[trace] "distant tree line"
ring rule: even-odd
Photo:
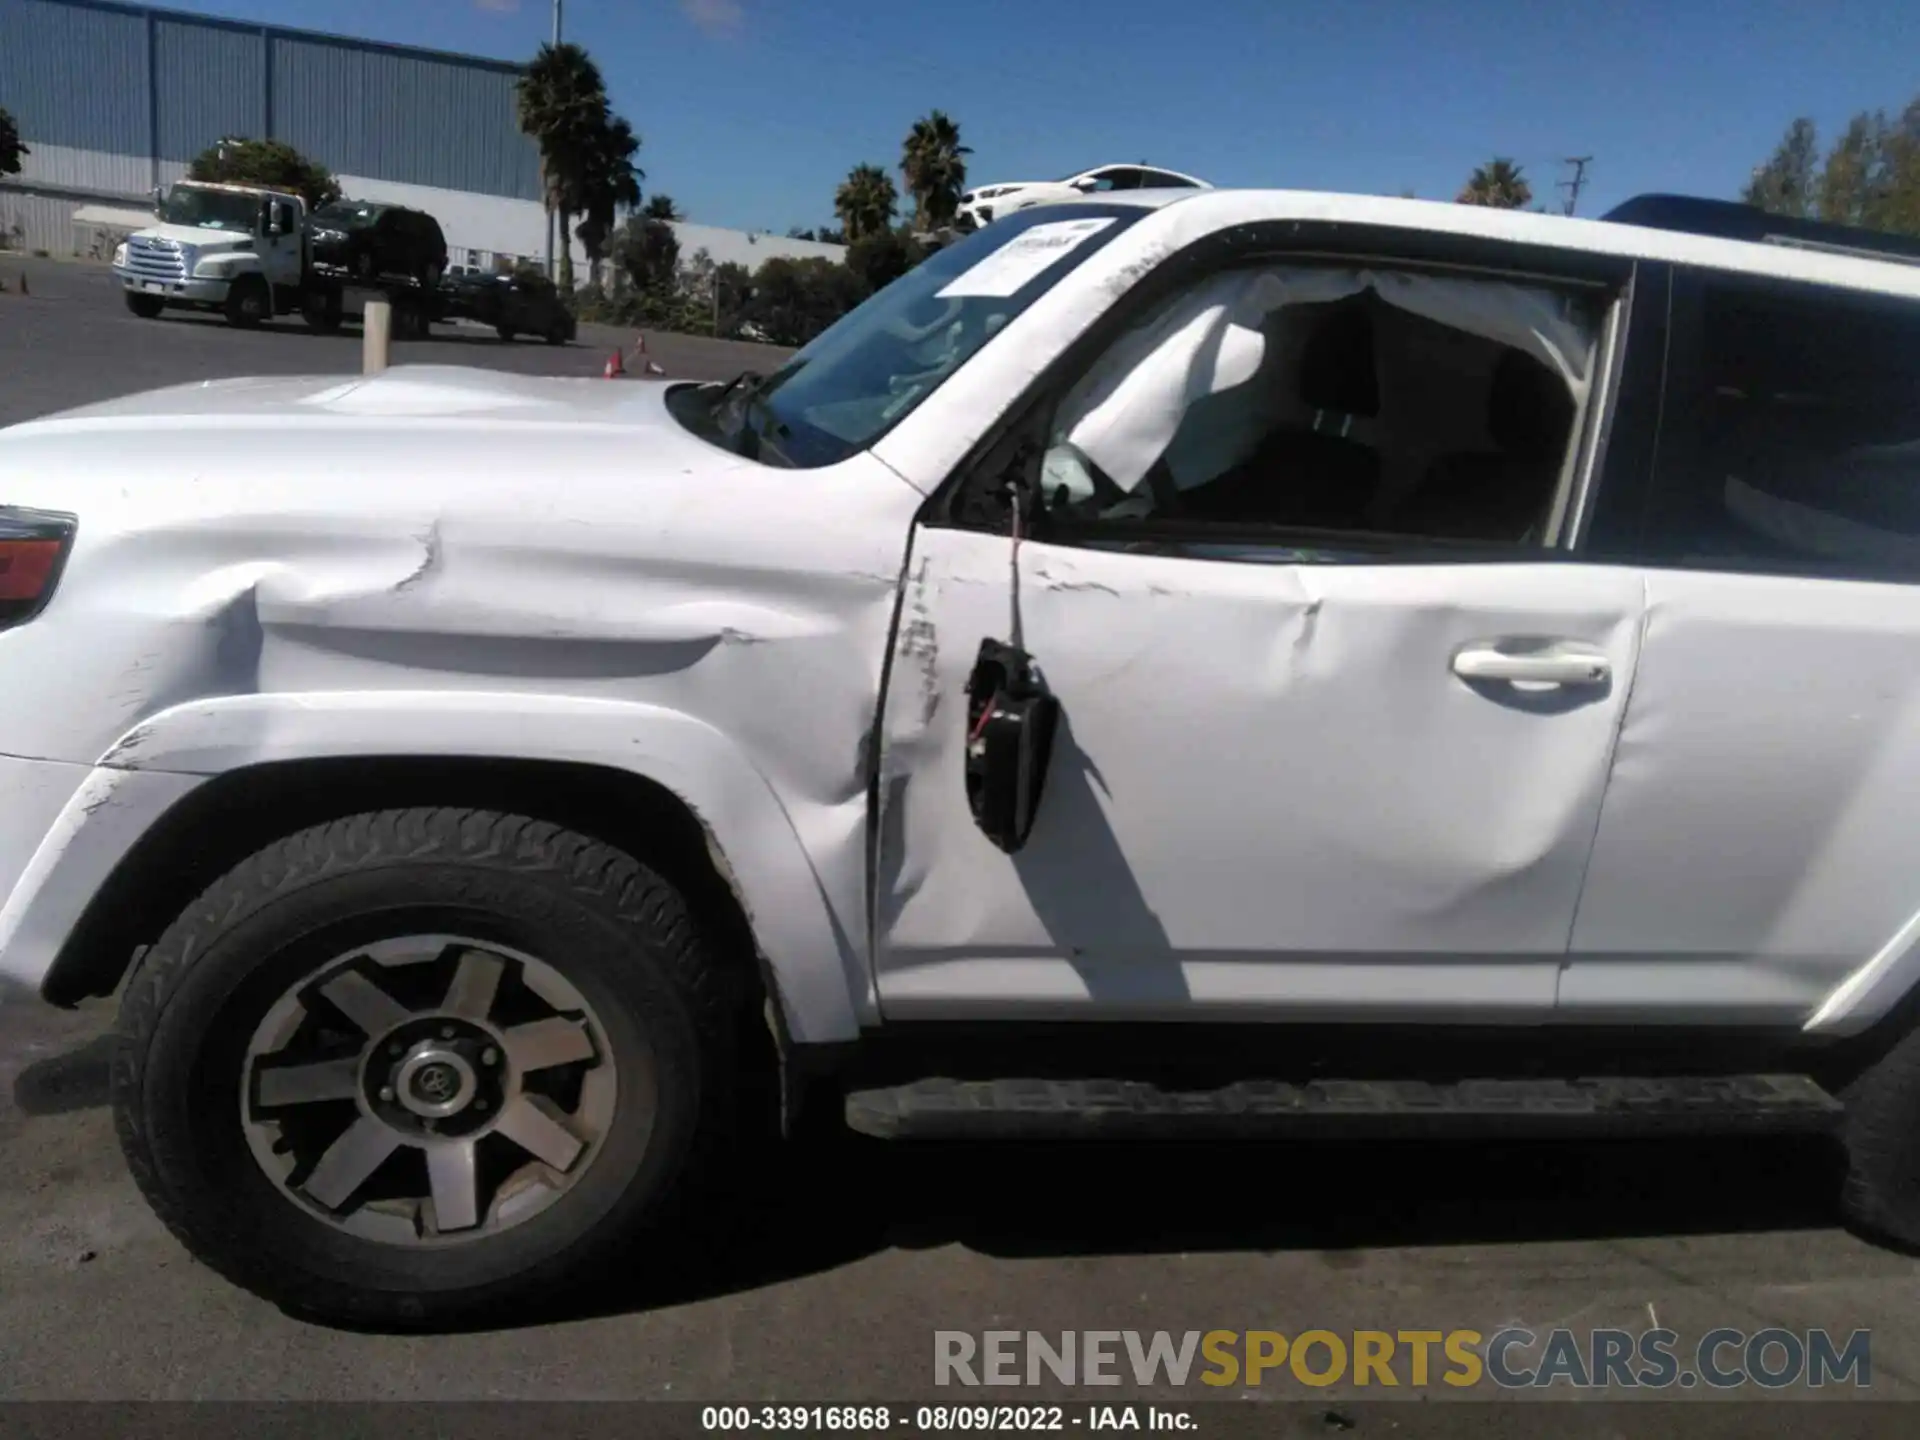
[[[844,259],[777,257],[750,271],[736,263],[716,264],[705,250],[683,258],[671,223],[682,218],[669,198],[657,195],[621,227],[610,246],[611,274],[598,277],[577,295],[581,318],[733,337],[748,336],[787,346],[801,346],[866,298],[909,271],[936,248],[954,220],[966,182],[966,155],[958,123],[937,109],[912,125],[903,141],[899,170],[912,213],[901,221],[901,190],[883,167],[865,162],[852,168],[832,199],[838,226],[790,229],[789,238],[845,245]]]
[[[1770,212],[1907,235],[1920,235],[1920,97],[1916,97],[1896,117],[1879,110],[1858,112],[1823,154],[1813,121],[1805,116],[1792,121],[1772,156],[1754,170],[1741,199]]]

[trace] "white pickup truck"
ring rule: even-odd
[[[770,374],[722,385],[545,379],[445,368],[202,383],[96,405],[0,431],[0,974],[53,1005],[120,992],[112,1103],[133,1176],[180,1240],[225,1275],[308,1315],[391,1324],[505,1313],[624,1267],[698,1262],[686,1233],[777,1176],[760,1142],[821,1112],[876,1136],[1215,1134],[1734,1127],[1831,1131],[1849,1159],[1843,1213],[1869,1235],[1920,1244],[1920,514],[1915,513],[1920,267],[1866,252],[1898,242],[1662,199],[1603,222],[1398,200],[1276,192],[1156,191],[1017,213],[934,255]]]
[[[346,309],[346,280],[315,264],[307,207],[301,195],[270,188],[188,180],[173,184],[156,202],[156,225],[131,234],[114,252],[112,266],[130,312],[151,319],[170,308],[218,311],[235,327],[254,328],[279,315],[300,314],[315,330],[330,331],[341,325]],[[396,335],[421,334],[433,320],[451,318],[459,308],[439,286],[367,281],[358,288],[378,292],[393,303]]]
[[[277,313],[303,313],[316,287],[308,269],[305,202],[298,194],[251,186],[182,181],[172,186],[157,202],[155,226],[132,233],[115,251],[112,264],[130,311],[146,319],[169,307],[218,310],[235,326],[256,327]],[[324,300],[316,315],[325,316]]]

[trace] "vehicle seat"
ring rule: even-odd
[[[1330,529],[1358,528],[1380,481],[1379,454],[1349,434],[1354,419],[1375,417],[1381,407],[1371,293],[1331,305],[1300,351],[1299,398],[1311,417],[1304,425],[1288,424],[1267,433],[1247,460],[1210,482],[1180,496],[1182,515],[1219,521]]]
[[[1559,474],[1576,408],[1563,382],[1545,366],[1524,352],[1509,349],[1496,364],[1488,388],[1487,432],[1498,450],[1446,455],[1432,463],[1420,485],[1402,502],[1386,527],[1393,532],[1445,539],[1520,543],[1544,520]]]

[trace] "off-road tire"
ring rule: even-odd
[[[1843,1135],[1847,1156],[1847,1172],[1842,1195],[1842,1211],[1848,1223],[1861,1233],[1910,1251],[1920,1250],[1920,1029],[1913,1029],[1896,1042],[1841,1092],[1846,1110]]]
[[[236,328],[255,329],[271,316],[272,306],[271,293],[265,281],[257,275],[248,275],[235,280],[231,286],[223,308],[228,323]]]
[[[721,963],[681,895],[655,872],[607,844],[526,816],[457,809],[409,809],[355,815],[299,832],[256,853],[203,893],[148,951],[123,992],[110,1085],[117,1133],[135,1181],[161,1220],[194,1256],[226,1278],[298,1315],[356,1326],[431,1328],[506,1313],[524,1321],[590,1277],[632,1287],[682,1252],[697,1219],[713,1215],[746,1140],[760,1135],[735,1074],[743,1006],[752,1005],[750,972]],[[387,1245],[346,1233],[305,1211],[260,1170],[244,1140],[240,1086],[246,1038],[288,983],[336,931],[363,943],[383,926],[458,923],[464,933],[539,952],[594,1006],[618,1064],[621,1108],[590,1167],[547,1211],[493,1235],[438,1249]],[[623,1124],[632,1076],[651,1075],[654,1120],[644,1140]]]
[[[158,297],[129,291],[124,294],[127,309],[134,315],[143,319],[157,318],[164,310],[164,302]]]

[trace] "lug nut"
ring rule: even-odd
[[[490,1066],[498,1063],[499,1056],[497,1050],[493,1047],[487,1047],[482,1053],[481,1058],[483,1063]]]
[[[390,1055],[397,1056],[403,1053],[404,1048],[402,1043],[398,1041],[393,1041],[388,1048]]]
[[[392,1086],[383,1086],[379,1092],[380,1098],[384,1101],[393,1101],[395,1097],[395,1092]]]
[[[455,1027],[450,1025],[441,1027],[440,1036],[444,1039],[453,1039],[456,1033]]]
[[[474,1100],[474,1108],[479,1111],[487,1111],[490,1107],[490,1103],[486,1098],[482,1097]]]

